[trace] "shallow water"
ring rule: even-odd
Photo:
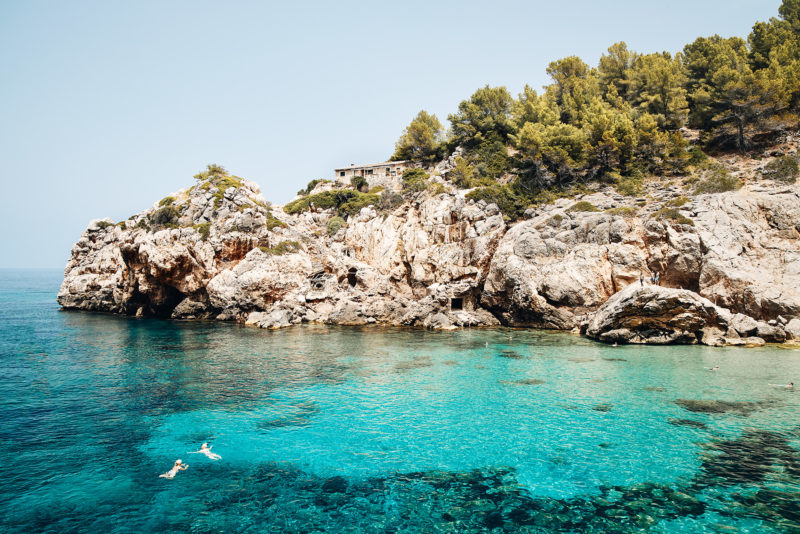
[[[50,271],[0,271],[0,451],[0,525],[8,532],[314,532],[729,532],[800,532],[800,393],[772,386],[800,378],[800,350],[687,347],[610,347],[565,334],[499,329],[440,333],[395,329],[306,326],[273,332],[213,323],[181,323],[59,311],[54,299],[61,273]],[[217,462],[189,453],[206,440],[223,459]],[[158,479],[178,457],[191,466],[172,480]]]

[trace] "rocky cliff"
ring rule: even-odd
[[[655,341],[633,327],[627,338],[608,325],[589,328],[589,321],[607,301],[617,307],[605,318],[626,316],[610,297],[658,271],[662,286],[682,289],[704,302],[694,307],[705,320],[671,322],[661,314],[658,340],[723,344],[735,314],[758,325],[747,332],[768,332],[770,342],[800,336],[800,187],[753,181],[738,191],[685,198],[680,187],[653,183],[644,197],[624,197],[610,188],[528,210],[525,221],[508,223],[495,205],[467,200],[465,193],[444,181],[436,190],[407,194],[401,204],[389,208],[363,207],[343,225],[331,225],[334,209],[313,209],[292,216],[266,202],[255,184],[227,174],[204,174],[193,187],[178,192],[124,222],[93,220],[73,248],[57,300],[65,308],[168,317],[234,320],[270,328],[306,322],[355,325],[372,323],[445,328],[474,325],[503,325],[563,329],[582,327],[591,335],[607,341]],[[628,304],[641,315],[648,299],[641,295]],[[672,316],[688,312],[686,306],[672,306]],[[656,287],[649,300],[665,297]],[[671,324],[681,332],[666,332]]]

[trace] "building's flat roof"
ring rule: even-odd
[[[389,166],[407,163],[410,161],[408,160],[403,160],[399,161],[391,161],[387,162],[370,164],[356,165],[352,165],[347,167],[337,168],[333,169],[336,171],[364,168],[375,167]]]

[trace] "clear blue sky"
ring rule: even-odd
[[[192,184],[192,175],[210,162],[221,163],[234,173],[259,183],[266,199],[283,204],[312,178],[331,177],[334,166],[385,160],[390,155],[397,137],[421,108],[437,114],[442,120],[476,89],[487,84],[507,86],[514,95],[527,83],[538,89],[548,81],[544,69],[553,59],[576,54],[593,65],[611,43],[622,40],[639,52],[676,51],[700,35],[746,36],[754,22],[776,16],[780,0],[648,0],[472,1],[336,2],[72,1],[0,0],[0,175],[3,201],[0,210],[0,267],[64,267],[72,244],[92,218],[125,219],[171,192]]]

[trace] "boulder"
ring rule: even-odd
[[[633,284],[613,296],[597,310],[587,326],[586,336],[606,342],[668,344],[666,343],[693,343],[702,342],[713,345],[725,344],[722,334],[727,328],[730,317],[730,313],[691,291],[650,285],[640,286]]]
[[[785,330],[787,334],[791,339],[796,340],[800,340],[800,318],[792,318],[786,325]]]

